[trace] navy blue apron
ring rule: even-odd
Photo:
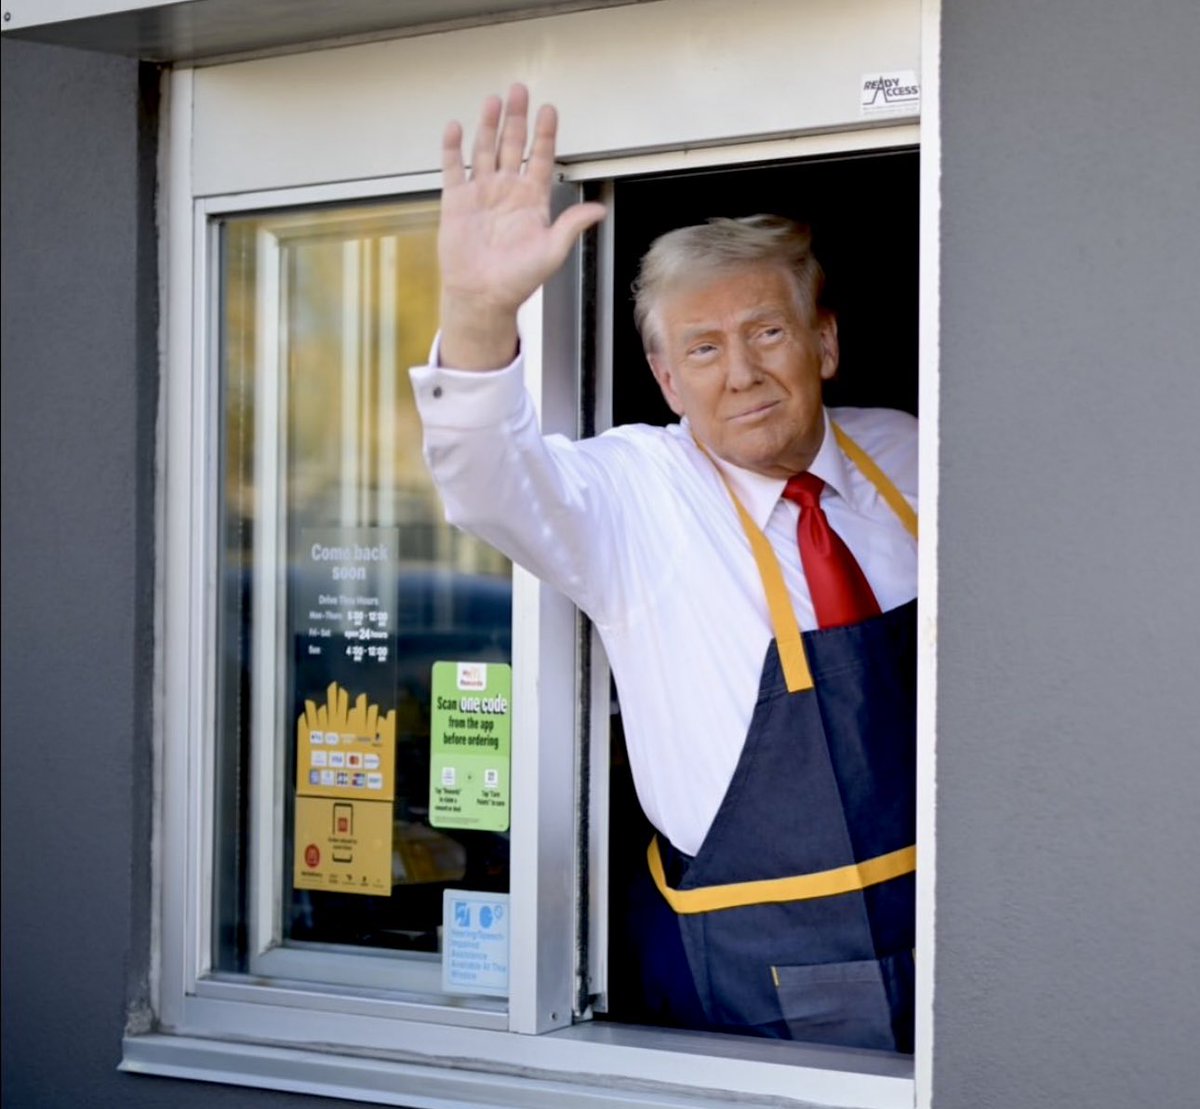
[[[649,851],[652,880],[633,894],[644,940],[649,942],[642,983],[647,1007],[663,1023],[902,1052],[912,1052],[915,879],[915,773],[916,601],[854,625],[797,634],[793,613],[790,631],[777,609],[782,582],[776,558],[734,497],[772,601],[776,635],[766,652],[758,696],[741,756],[724,799],[697,856],[689,857],[656,838]],[[915,514],[875,464],[837,428],[838,441],[915,535]]]

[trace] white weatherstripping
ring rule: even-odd
[[[252,733],[256,738],[276,735],[281,684],[280,634],[284,617],[278,596],[287,558],[282,544],[286,531],[280,487],[280,460],[283,454],[281,411],[286,411],[285,380],[278,370],[285,365],[282,346],[286,339],[279,323],[283,276],[280,272],[280,250],[277,236],[262,228],[256,236],[257,314],[255,363],[266,370],[256,383],[254,472],[257,506],[254,521],[254,582],[252,712]],[[251,968],[257,973],[270,973],[256,962],[257,957],[277,944],[281,934],[281,908],[273,891],[281,888],[283,865],[278,833],[283,804],[283,745],[257,741],[251,743],[251,768],[250,917]],[[210,258],[217,260],[215,232],[210,240]]]
[[[164,894],[164,859],[178,859],[186,846],[179,841],[175,825],[165,819],[165,799],[180,783],[167,773],[164,755],[165,741],[171,730],[173,695],[178,689],[177,672],[187,670],[176,665],[180,644],[167,651],[167,633],[175,616],[179,591],[168,592],[167,583],[187,574],[177,539],[168,543],[168,532],[175,525],[167,507],[189,489],[189,475],[167,465],[168,445],[187,432],[179,407],[169,405],[168,369],[181,357],[190,358],[190,334],[182,341],[179,331],[190,305],[190,258],[175,249],[177,224],[174,214],[182,201],[186,206],[190,176],[187,149],[178,137],[189,129],[178,122],[180,100],[186,102],[190,114],[190,75],[179,74],[175,80],[164,74],[160,77],[161,107],[158,165],[160,186],[156,203],[156,222],[160,230],[158,260],[160,273],[158,346],[164,385],[159,391],[155,451],[155,539],[160,556],[155,561],[155,666],[152,745],[153,827],[151,850],[151,941],[149,987],[152,1007],[160,1020],[169,1023],[172,1014],[164,976],[169,972],[167,953],[182,950],[180,924],[170,912]]]
[[[940,52],[941,0],[922,0],[922,96],[920,189],[919,388],[920,423],[919,469],[920,537],[918,560],[919,611],[917,757],[917,839],[920,851],[917,875],[915,1046],[915,1104],[921,1109],[932,1106],[934,1039],[933,1011],[936,967],[936,749],[938,569],[939,423],[940,382],[939,355],[940,299]]]
[[[626,155],[609,159],[563,160],[558,174],[563,181],[599,180],[663,172],[682,172],[694,169],[707,169],[753,163],[762,163],[875,151],[891,147],[908,147],[918,144],[921,133],[920,124],[904,122],[852,131],[800,135],[780,140],[743,142],[722,146],[704,146],[691,149]]]
[[[608,1011],[609,886],[610,776],[612,695],[610,667],[597,629],[589,624],[590,716],[582,742],[589,744],[588,805],[588,848],[587,889],[588,937],[588,986],[596,1012]],[[610,182],[602,187],[599,198],[609,213],[596,230],[596,269],[593,285],[595,300],[594,392],[593,430],[597,434],[612,427],[614,276],[612,270],[617,214],[614,202],[615,191]],[[585,414],[580,412],[581,425]]]
[[[192,499],[203,486],[193,477],[192,410],[192,299],[193,277],[192,210],[190,158],[191,73],[183,71],[169,79],[162,148],[167,150],[162,226],[167,228],[163,327],[165,359],[161,428],[164,454],[158,485],[164,491],[159,503],[163,541],[158,610],[162,613],[159,702],[156,708],[155,765],[162,777],[156,816],[155,889],[158,978],[154,1001],[160,1023],[175,1028],[183,1021],[183,996],[194,975],[186,965],[187,953],[194,949],[190,920],[203,903],[191,894],[198,884],[199,861],[189,829],[194,826],[201,801],[189,792],[188,738],[193,732],[189,707],[193,653],[201,649],[191,636],[193,599],[191,525]]]

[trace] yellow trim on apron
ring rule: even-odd
[[[667,885],[657,835],[652,840],[647,853],[650,872],[657,888],[672,909],[678,914],[684,915],[763,904],[807,900],[854,892],[914,872],[916,868],[916,849],[914,845],[852,865],[796,876],[717,885],[690,890],[676,890]]]
[[[814,687],[798,624],[777,558],[767,539],[746,511],[723,471],[713,463],[733,503],[752,550],[763,584],[782,669],[789,693],[801,692]],[[873,485],[913,538],[917,538],[917,514],[892,481],[867,453],[838,424],[831,422],[837,443],[854,464]],[[708,450],[693,436],[698,447],[711,460]]]

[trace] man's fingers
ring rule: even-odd
[[[459,185],[465,180],[465,174],[461,147],[463,134],[461,125],[455,120],[446,125],[443,135],[441,163],[443,176],[443,188]]]
[[[496,141],[502,106],[499,97],[492,95],[485,99],[475,137],[472,160],[472,177],[478,177],[494,174],[496,163]]]
[[[546,104],[540,107],[535,120],[533,141],[531,147],[527,172],[531,178],[548,187],[553,173],[556,149],[557,117],[556,109],[552,105]]]
[[[518,83],[510,88],[506,105],[498,152],[498,168],[503,171],[517,172],[524,158],[527,133],[528,91],[525,86]]]

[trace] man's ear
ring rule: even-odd
[[[828,380],[834,377],[838,368],[839,358],[838,326],[836,316],[828,312],[823,312],[818,322],[817,331],[820,344],[821,356],[821,363],[820,372],[822,380]]]
[[[673,375],[667,360],[658,354],[647,352],[646,357],[666,403],[676,415],[682,417],[685,413],[680,399],[675,389]]]

